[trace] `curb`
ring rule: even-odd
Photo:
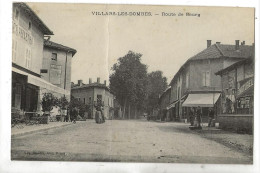
[[[70,126],[68,125],[73,125],[73,123],[67,123],[69,124],[65,124],[58,126],[51,127],[42,129],[34,130],[20,133],[16,134],[12,134],[11,137],[11,138],[16,137],[24,136],[25,135],[37,133],[45,131],[52,129],[56,129],[61,127]]]

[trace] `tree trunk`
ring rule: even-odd
[[[130,109],[131,107],[129,102],[128,113],[128,119],[130,119]]]
[[[135,115],[135,119],[137,119],[137,113],[136,104],[134,108]]]
[[[126,107],[127,99],[126,97],[124,102],[123,109],[123,119],[125,119]]]

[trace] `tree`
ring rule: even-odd
[[[69,105],[70,114],[73,120],[75,118],[76,120],[77,115],[80,115],[81,117],[84,116],[84,113],[89,111],[90,107],[89,105],[86,105],[82,102],[72,96],[71,95],[71,99]]]
[[[130,118],[130,114],[134,111],[135,118],[136,116],[137,110],[141,110],[144,103],[146,95],[148,78],[147,77],[147,66],[141,63],[141,58],[142,54],[133,52],[134,51],[130,51],[124,56],[119,58],[117,63],[113,65],[112,69],[112,73],[110,76],[110,88],[115,95],[120,104],[123,105],[123,119],[126,115],[126,108],[128,111],[128,118]]]
[[[44,93],[41,101],[42,109],[43,112],[45,112],[45,114],[50,114],[50,112],[53,108],[53,107],[58,105],[58,101],[57,97],[56,97],[51,93]]]
[[[163,77],[163,72],[161,71],[155,71],[148,74],[148,83],[147,92],[148,94],[146,102],[146,109],[149,113],[152,112],[153,112],[153,110],[158,108],[159,95],[161,95],[165,89],[166,89],[168,84],[167,83],[167,78],[165,77]]]

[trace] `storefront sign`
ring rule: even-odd
[[[245,91],[250,87],[253,86],[253,79],[255,78],[252,78],[249,80],[241,86],[238,90],[238,95],[239,95]]]
[[[14,21],[13,24],[13,33],[21,38],[29,44],[33,44],[33,36],[27,31],[20,26]]]
[[[53,84],[61,84],[61,65],[57,65],[51,64],[50,69],[50,82]]]

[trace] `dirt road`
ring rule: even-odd
[[[208,163],[239,164],[239,163],[248,164],[252,164],[252,155],[240,152],[213,140],[205,138],[199,134],[191,133],[188,129],[188,125],[183,123],[171,123],[149,122],[145,120],[109,120],[102,124],[96,124],[93,120],[89,120],[84,123],[69,126],[36,134],[12,138],[12,159],[19,160],[44,160],[87,161],[107,161],[130,162],[154,162],[177,163]]]

